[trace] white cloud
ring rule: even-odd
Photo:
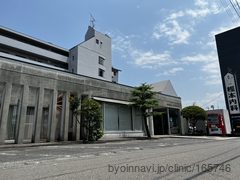
[[[195,104],[195,105],[199,106],[206,110],[211,109],[211,105],[212,105],[216,108],[214,109],[226,109],[226,107],[223,92],[220,92],[216,93],[212,93],[214,94],[206,93],[206,95],[199,100],[195,99],[191,100],[183,100],[182,103],[183,108],[187,106],[189,106],[193,105],[194,102]]]
[[[167,71],[165,69],[163,73],[160,73],[155,76],[171,75],[175,75],[176,73],[176,72],[185,70],[181,67],[177,67],[179,68],[173,68]]]
[[[138,38],[138,37],[134,35],[126,36],[118,32],[118,35],[114,35],[114,33],[111,33],[113,38],[112,39],[112,48],[114,51],[118,51],[121,53],[121,57],[129,59],[129,63],[134,64],[143,68],[155,69],[158,67],[166,66],[168,65],[177,64],[177,62],[173,60],[172,61],[171,54],[169,51],[165,51],[161,53],[156,53],[152,50],[146,51],[144,51],[133,46],[133,38]]]
[[[127,49],[131,48],[132,46],[131,40],[130,39],[128,35],[128,37],[124,37],[120,35],[119,35],[113,39],[112,42],[112,48],[113,50],[117,50],[123,52]]]
[[[200,17],[204,17],[209,14],[211,13],[210,9],[206,8],[208,9],[201,9],[195,10],[197,9],[193,10],[193,9],[186,10],[186,14],[187,14],[193,17],[193,18]]]
[[[136,49],[132,50],[129,53],[133,60],[133,62],[135,65],[145,67],[151,65],[158,65],[159,67],[172,64],[175,64],[178,63],[172,60],[171,59],[171,55],[169,51],[166,51],[160,54],[154,53],[153,50],[147,51],[147,52]]]
[[[160,33],[154,32],[153,33],[153,37],[157,39],[158,39],[163,35],[158,34]]]
[[[202,80],[204,80],[206,85],[212,85],[221,84],[221,80],[219,66],[218,57],[216,51],[212,51],[208,54],[198,54],[194,56],[188,56],[184,57],[181,59],[185,64],[194,63],[202,63],[200,70],[204,72],[208,75],[206,78],[202,78]]]
[[[198,6],[202,7],[202,8],[208,5],[209,3],[204,0],[195,0],[195,5]]]
[[[220,73],[216,74],[215,74],[208,76],[206,80],[205,79],[205,84],[208,85],[218,85],[222,84]]]
[[[183,11],[179,11],[179,12],[171,14],[167,19],[166,17],[166,20],[170,20],[180,18],[178,17],[183,17],[184,16],[184,12]]]
[[[180,59],[184,62],[190,63],[193,62],[206,62],[206,63],[214,61],[214,63],[217,59],[217,55],[215,51],[211,51],[210,53],[206,55],[202,54],[198,54],[194,56],[187,56]]]
[[[186,14],[189,15],[194,18],[199,18],[204,17],[210,14],[216,14],[221,12],[222,10],[223,9],[214,2],[210,2],[212,3],[207,2],[204,0],[195,0],[195,6],[198,7],[194,9],[190,9],[186,10]]]
[[[188,44],[188,39],[191,35],[190,34],[187,30],[183,29],[176,20],[170,20],[165,23],[157,23],[159,24],[155,25],[153,35],[156,39],[158,39],[162,36],[164,36],[168,38],[170,42],[168,43],[171,44]]]
[[[201,19],[206,16],[212,14],[216,14],[222,12],[222,8],[217,4],[213,1],[209,2],[204,0],[195,0],[195,4],[194,8],[190,9],[180,10],[182,11],[172,13],[166,17],[163,21],[156,24],[153,31],[152,36],[153,38],[158,40],[159,39],[163,36],[163,37],[167,37],[169,39],[169,43],[170,45],[179,44],[189,44],[189,39],[191,35],[190,32],[194,31],[193,26],[195,26],[197,23],[196,19]],[[180,17],[184,17],[188,18],[188,24],[184,24],[182,22],[180,26],[180,20],[176,20],[182,18]],[[210,45],[214,45],[211,43],[207,44]],[[190,22],[191,26],[188,26]]]

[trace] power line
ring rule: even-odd
[[[235,0],[238,7],[240,10],[240,8],[239,4],[237,0]]]
[[[239,11],[237,7],[236,7],[234,2],[231,1],[233,0],[229,0],[231,4],[238,16],[239,17],[240,17],[239,12],[237,11]]]
[[[207,103],[201,106],[202,107],[210,103],[218,98],[222,95],[223,95],[223,93],[221,94],[214,99]]]
[[[240,25],[239,24],[238,19],[236,19],[231,9],[228,4],[225,0],[220,0],[223,6],[229,17],[233,23],[236,27]]]

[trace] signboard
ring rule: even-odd
[[[240,113],[239,104],[238,95],[235,82],[234,75],[229,73],[227,73],[224,77],[225,83],[226,93],[229,109],[230,114],[238,114]]]

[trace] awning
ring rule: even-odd
[[[130,104],[134,104],[131,102],[126,101],[111,99],[96,97],[91,97],[95,100],[100,101],[113,103],[122,104],[129,105]]]

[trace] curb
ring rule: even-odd
[[[25,143],[21,144],[5,143],[4,145],[0,145],[0,149],[11,148],[17,148],[32,147],[49,146],[56,146],[76,144],[101,144],[111,142],[131,141],[142,140],[155,140],[163,138],[175,138],[173,137],[182,138],[186,138],[184,137],[173,135],[158,135],[160,136],[155,136],[148,138],[150,137],[132,137],[126,138],[110,139],[106,139],[100,140],[93,142],[85,143],[81,140],[75,141],[68,141],[62,142],[64,141],[53,142],[49,142],[31,143]]]

